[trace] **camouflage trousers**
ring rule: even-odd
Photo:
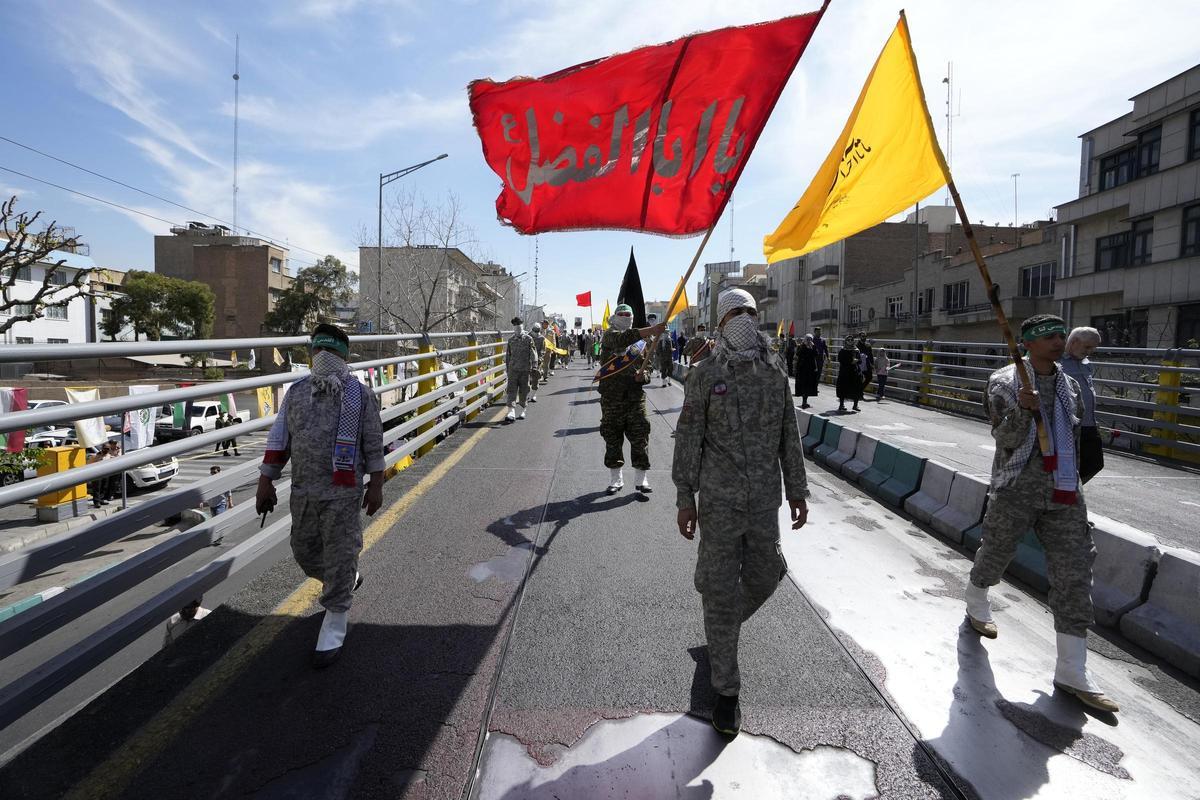
[[[702,496],[698,514],[699,547],[694,584],[701,597],[713,688],[720,695],[738,695],[741,686],[738,662],[738,645],[741,626],[768,600],[787,573],[787,565],[781,551],[778,509],[747,512],[719,506],[705,506]]]
[[[658,365],[660,373],[665,380],[673,376],[673,361],[671,356],[660,356]]]
[[[510,405],[516,401],[525,406],[530,389],[530,371],[526,370],[515,370],[509,369],[507,375],[507,401]]]
[[[325,609],[336,612],[349,611],[357,569],[358,558],[363,542],[360,514],[361,498],[357,496],[343,499],[317,500],[292,493],[289,504],[292,516],[291,547],[295,560],[307,576],[323,582],[323,589],[319,602]]]
[[[629,438],[631,459],[634,469],[650,470],[648,447],[650,427],[646,414],[644,395],[635,399],[625,398],[606,398],[602,396],[600,400],[601,412],[600,433],[605,443],[604,465],[609,468],[619,468],[625,464],[623,451],[624,439]]]
[[[541,382],[541,373],[536,364],[530,371],[530,391],[535,393]]]
[[[996,585],[1016,553],[1018,545],[1028,531],[1033,530],[1044,550],[1049,588],[1048,599],[1057,632],[1082,637],[1094,620],[1092,597],[1092,568],[1096,555],[1082,493],[1078,495],[1077,504],[1072,506],[1052,503],[1053,475],[1041,471],[1036,452],[1032,462],[1011,485],[992,493],[983,524],[981,545],[975,556],[970,578],[975,586],[984,587]]]

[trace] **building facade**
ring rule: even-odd
[[[165,276],[203,283],[211,288],[215,296],[213,330],[213,338],[247,338],[263,335],[263,319],[274,307],[279,296],[292,285],[293,279],[288,262],[288,250],[273,243],[253,237],[232,236],[224,226],[210,226],[192,221],[187,227],[171,228],[171,235],[154,237],[155,271]]]
[[[90,295],[91,275],[84,282],[85,292],[63,307],[43,309],[41,316],[35,320],[15,323],[0,339],[5,344],[76,344],[96,341],[97,318]],[[80,270],[95,270],[95,265],[90,256],[79,253],[55,250],[50,253],[45,262],[29,266],[19,270],[10,290],[8,308],[0,308],[0,316],[11,316],[28,313],[27,304],[20,301],[33,299],[44,283],[47,271],[60,261],[64,262],[51,277],[52,284],[65,286],[71,283]],[[56,294],[52,292],[43,296],[48,300],[53,300]]]
[[[1079,198],[1058,207],[1062,269],[1055,287],[1063,316],[1074,326],[1089,325],[1100,330],[1106,345],[1140,347],[1180,347],[1200,338],[1200,65],[1132,97],[1132,111],[1082,135]]]
[[[359,319],[364,329],[372,331],[381,326],[384,333],[443,332],[505,328],[521,306],[513,288],[514,278],[497,265],[489,264],[486,270],[457,248],[420,245],[382,248],[383,269],[380,273],[380,248],[367,246],[360,247]]]

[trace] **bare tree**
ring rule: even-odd
[[[17,198],[13,196],[0,206],[0,235],[4,239],[0,254],[0,336],[19,323],[31,322],[44,316],[48,308],[64,308],[77,298],[88,294],[88,282],[95,269],[76,269],[73,275],[69,274],[72,268],[65,267],[66,259],[59,259],[52,263],[47,260],[54,251],[74,251],[80,244],[77,237],[64,235],[64,231],[52,220],[40,233],[32,230],[43,212],[29,213],[15,210]],[[45,264],[42,280],[29,296],[19,296],[15,289],[18,279],[29,280],[23,276],[32,276],[32,266]]]
[[[482,271],[478,264],[478,242],[473,229],[464,222],[461,203],[452,193],[435,206],[406,192],[386,208],[381,298],[373,280],[367,279],[360,284],[361,312],[364,318],[373,319],[382,311],[384,327],[407,333],[466,330],[479,327],[493,306],[492,298],[478,287]],[[365,229],[359,236],[361,246],[370,247],[374,242]]]

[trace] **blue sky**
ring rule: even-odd
[[[581,61],[718,27],[762,21],[818,8],[820,2],[672,0],[646,2],[555,0],[295,0],[288,2],[61,1],[23,5],[20,14],[8,14],[1,58],[7,94],[0,135],[223,219],[231,218],[233,36],[241,37],[239,224],[291,243],[296,267],[328,251],[354,265],[364,226],[373,242],[378,175],[447,152],[451,156],[392,185],[437,204],[455,194],[472,233],[472,255],[492,258],[519,273],[528,299],[532,299],[533,241],[499,225],[493,205],[501,182],[486,166],[471,124],[465,87],[473,78],[544,74]],[[1044,218],[1052,206],[1075,197],[1078,181],[1079,134],[1130,110],[1129,97],[1197,64],[1194,33],[1200,21],[1194,0],[1162,0],[1140,15],[1126,2],[971,2],[967,0],[913,0],[906,9],[935,126],[944,137],[946,63],[953,60],[956,86],[953,169],[972,219],[1007,223],[1013,218],[1013,173],[1017,171],[1020,221]],[[899,5],[871,0],[834,0],[786,89],[736,190],[732,227],[727,211],[702,260],[726,260],[731,250],[744,262],[762,262],[761,241],[801,195],[843,124],[871,65],[895,23]],[[574,293],[591,289],[600,303],[615,296],[631,244],[638,256],[647,299],[666,298],[700,242],[622,232],[545,234],[539,237],[539,302],[574,317]],[[77,228],[98,263],[120,269],[153,268],[152,236],[169,225],[84,199],[0,170],[0,191],[19,194],[22,206]],[[0,165],[179,223],[197,216],[0,141]]]

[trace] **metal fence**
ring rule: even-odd
[[[1176,461],[1200,463],[1200,361],[1200,350],[1100,347],[1091,358],[1094,375],[1097,423],[1108,447]],[[978,343],[900,339],[874,339],[874,346],[887,348],[891,360],[902,364],[889,374],[888,392],[911,402],[970,416],[984,417],[982,401],[989,374],[1008,363],[1007,347],[1001,343]],[[836,376],[836,360],[833,353],[826,363],[825,382],[833,383]]]
[[[287,510],[290,479],[277,482],[279,506],[262,529],[252,503],[242,503],[187,530],[181,530],[53,595],[0,615],[0,731],[128,645],[157,631],[187,602],[236,578],[243,583],[278,561],[291,526]],[[351,370],[397,369],[402,376],[387,383],[372,381],[373,394],[394,402],[381,408],[388,475],[430,450],[441,438],[495,400],[505,391],[504,331],[351,337],[353,352],[393,343],[416,350],[349,364]],[[196,507],[205,500],[257,479],[257,461],[251,461],[179,489],[158,491],[153,498],[107,517],[44,539],[0,557],[0,593]],[[270,428],[275,414],[153,445],[103,461],[40,476],[0,488],[0,509],[119,474],[136,467],[211,448],[226,440]],[[306,371],[277,373],[11,413],[0,417],[0,433],[39,428],[287,384],[305,376]],[[5,364],[304,346],[307,336],[252,339],[0,347],[0,365]]]

